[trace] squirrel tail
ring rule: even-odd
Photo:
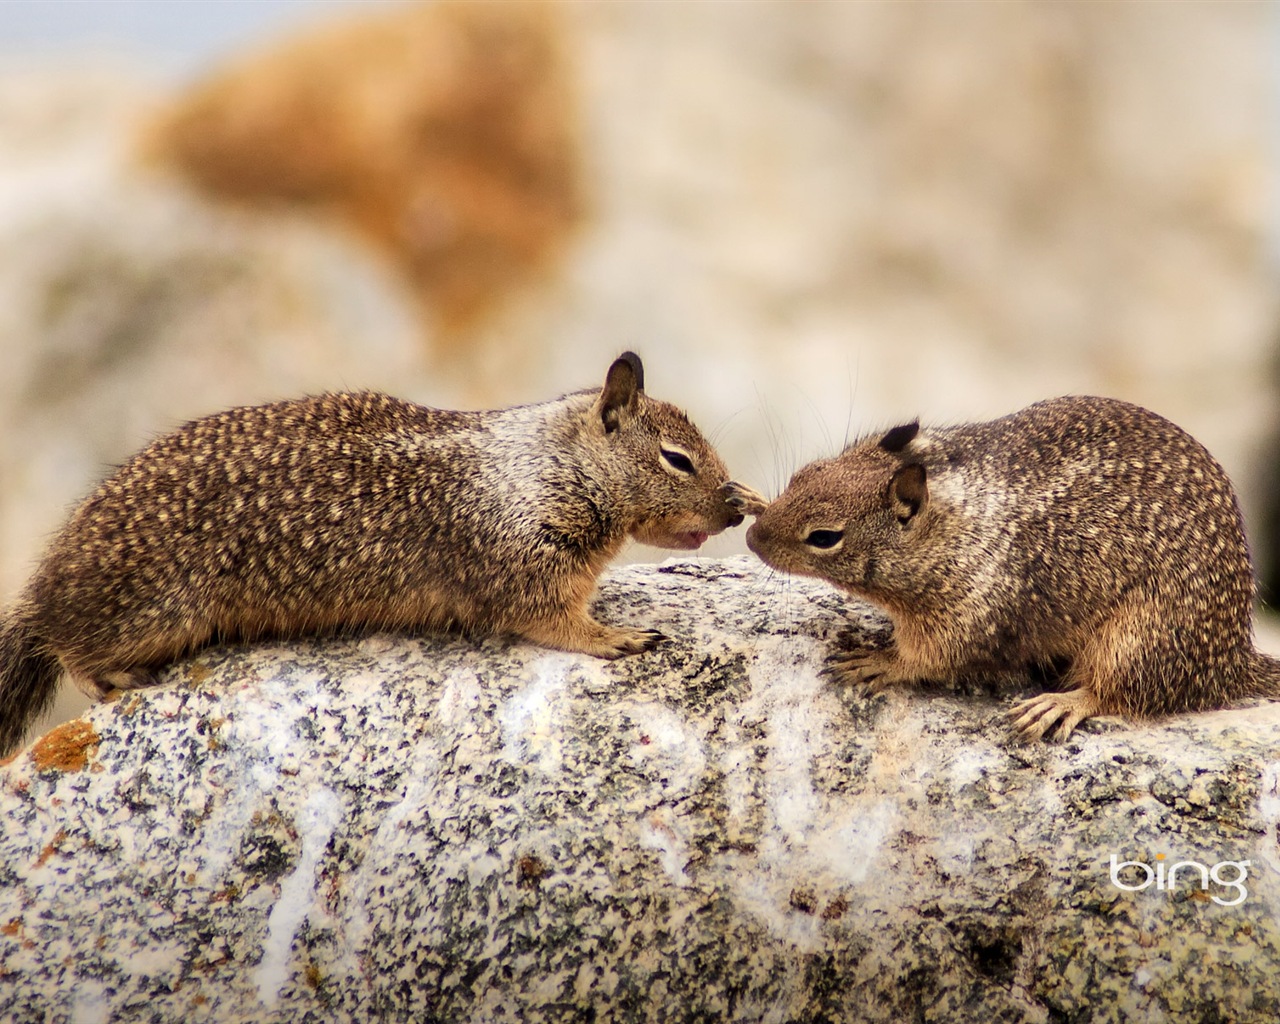
[[[19,745],[30,723],[52,704],[61,674],[61,667],[57,658],[44,647],[20,605],[0,619],[0,757],[7,756]]]

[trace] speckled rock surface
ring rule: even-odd
[[[1280,1015],[1280,705],[1262,705],[1134,729],[1107,721],[1089,723],[1065,746],[1015,747],[1000,720],[1001,698],[901,692],[869,700],[830,688],[818,675],[825,642],[852,619],[875,623],[825,586],[772,575],[748,558],[616,570],[601,583],[601,618],[659,627],[675,639],[657,653],[608,663],[501,642],[382,637],[208,652],[167,674],[166,686],[124,697],[48,734],[0,771],[0,1020],[95,1024],[109,1021],[1273,1021]]]

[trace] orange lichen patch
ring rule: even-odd
[[[520,856],[517,862],[517,886],[538,889],[543,879],[549,872],[547,866],[537,857],[530,855]]]
[[[231,902],[240,897],[240,891],[239,887],[233,885],[210,894],[209,899],[209,903]]]
[[[20,932],[22,925],[22,919],[16,916],[0,927],[0,934],[11,937],[15,936]]]
[[[129,717],[139,712],[145,705],[145,700],[138,695],[137,691],[113,690],[103,701],[113,701],[118,699],[123,701],[117,710],[117,714],[125,717]]]
[[[445,1],[353,15],[235,65],[186,96],[153,127],[145,144],[149,154],[214,195],[238,201],[300,205],[336,213],[386,254],[401,271],[447,339],[456,335],[521,283],[551,269],[582,209],[577,124],[557,7],[542,0],[505,0],[483,4]]]
[[[38,771],[55,770],[66,772],[76,772],[87,768],[89,756],[97,749],[100,738],[90,723],[82,719],[77,719],[55,728],[35,742],[30,750],[30,756]]]
[[[223,749],[225,745],[220,736],[220,731],[228,720],[226,717],[220,717],[207,720],[208,737],[207,740],[207,748],[211,751],[217,751]]]
[[[65,829],[60,829],[54,836],[52,840],[42,850],[36,861],[36,866],[41,867],[45,865],[57,851],[58,847],[68,834]]]

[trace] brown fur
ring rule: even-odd
[[[894,642],[887,648],[860,647],[836,652],[829,662],[834,676],[872,691],[920,680],[951,682],[995,672],[1066,664],[1064,693],[1043,693],[1012,711],[1015,727],[1027,738],[1065,738],[1085,717],[1113,713],[1138,719],[1223,706],[1241,697],[1280,692],[1280,663],[1255,652],[1252,639],[1253,575],[1235,492],[1218,462],[1186,432],[1152,412],[1114,399],[1070,396],[1042,402],[993,422],[920,430],[912,423],[855,444],[838,456],[803,467],[748,532],[748,544],[766,563],[789,572],[818,576],[885,608],[894,624]]]
[[[0,752],[18,742],[27,722],[49,702],[61,668],[90,696],[152,682],[155,669],[210,642],[382,628],[513,635],[552,647],[610,658],[648,650],[663,638],[657,632],[605,626],[586,610],[599,573],[629,538],[688,549],[743,518],[726,500],[727,472],[714,450],[680,410],[645,395],[641,361],[629,352],[612,364],[602,390],[579,392],[540,404],[486,412],[437,411],[378,393],[343,393],[232,410],[189,423],[146,447],[89,496],[54,540],[17,604],[0,623]]]

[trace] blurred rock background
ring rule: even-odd
[[[380,387],[429,404],[462,408],[532,401],[597,382],[612,355],[629,346],[645,356],[651,392],[682,404],[717,441],[735,475],[776,493],[800,463],[838,450],[848,436],[918,415],[937,421],[995,416],[1054,393],[1101,392],[1143,403],[1180,422],[1209,446],[1237,480],[1263,564],[1275,548],[1268,487],[1277,439],[1274,260],[1275,11],[1266,3],[787,3],[506,2],[488,3],[33,3],[0,3],[0,598],[13,597],[69,505],[150,436],[217,408],[337,387]],[[713,541],[709,554],[742,550],[737,536]]]

